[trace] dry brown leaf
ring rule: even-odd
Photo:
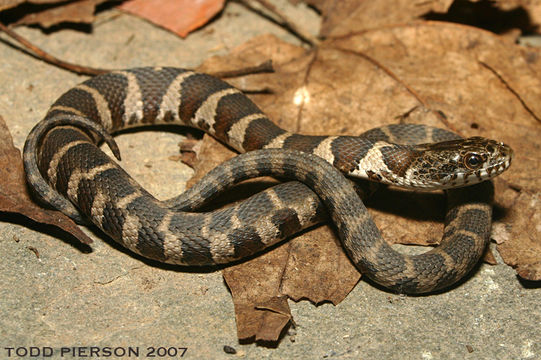
[[[307,234],[292,239],[288,243],[245,263],[224,269],[223,275],[232,293],[235,307],[238,338],[243,340],[252,339],[259,341],[272,342],[277,341],[292,318],[287,303],[287,297],[295,300],[308,299],[315,303],[329,301],[336,304],[342,301],[361,278],[340,247],[334,244],[332,231],[327,227],[322,227]]]
[[[26,184],[21,156],[19,150],[14,147],[11,135],[2,117],[0,115],[0,211],[20,214],[34,221],[41,223],[55,226],[66,232],[74,236],[82,242],[89,245],[92,241],[73,221],[58,211],[44,209],[31,200]]]
[[[517,274],[524,279],[529,280],[537,281],[541,280],[541,230],[540,226],[541,222],[541,197],[539,192],[533,193],[522,191],[514,203],[510,214],[505,218],[512,226],[508,239],[502,242],[498,247],[499,252],[506,263],[516,268]]]
[[[74,23],[92,23],[94,20],[94,13],[97,5],[108,0],[81,0],[72,2],[56,1],[62,4],[58,6],[46,9],[42,11],[25,15],[16,22],[17,25],[28,24],[38,24],[46,28],[65,22]],[[48,1],[52,3],[53,1]]]
[[[150,21],[155,24],[171,31],[182,37],[186,36],[192,31],[204,25],[219,12],[221,11],[224,5],[224,0],[206,0],[193,2],[193,0],[131,0],[119,5],[118,8]]]
[[[301,0],[304,2],[315,7],[320,10],[323,16],[323,20],[320,35],[327,37],[332,36],[344,36],[352,33],[394,24],[405,23],[414,20],[419,19],[420,16],[430,12],[445,13],[454,0],[417,1],[405,0],[381,1],[383,0],[343,0],[339,1],[319,0]]]
[[[289,255],[287,249],[290,245],[288,244],[254,259],[250,262],[260,270],[254,273],[253,267],[243,264],[226,268],[223,272],[224,278],[233,295],[237,326],[237,337],[242,340],[253,339],[257,341],[276,341],[290,320],[291,316],[286,296],[281,293],[280,285],[283,271]]]
[[[492,251],[493,250],[489,248],[485,253],[483,258],[482,261],[488,264],[493,265],[497,265],[498,263],[496,258]]]
[[[495,182],[496,190],[500,195],[496,204],[502,211],[502,222],[505,226],[496,226],[493,232],[494,237],[498,245],[498,250],[505,263],[515,268],[519,276],[527,280],[537,281],[541,280],[541,201],[539,189],[534,187],[519,190],[514,187],[509,187],[507,183],[497,178]],[[537,164],[533,164],[532,169],[539,169],[539,158]]]

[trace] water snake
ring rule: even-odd
[[[165,68],[139,68],[112,72],[89,79],[65,93],[52,106],[44,119],[36,125],[27,138],[23,156],[28,183],[38,198],[80,222],[88,219],[113,239],[133,251],[146,257],[169,263],[188,265],[228,263],[259,251],[321,220],[325,213],[329,214],[346,251],[359,270],[381,285],[402,293],[420,293],[440,289],[456,282],[477,263],[489,239],[491,220],[491,183],[483,181],[494,177],[509,167],[513,151],[503,143],[478,137],[463,139],[445,130],[414,124],[391,125],[371,130],[360,136],[309,136],[292,133],[278,127],[239,90],[214,77],[182,69]],[[123,129],[154,124],[178,124],[202,129],[242,154],[215,169],[191,189],[176,198],[161,202],[146,191],[95,145],[103,139],[120,160],[119,150],[110,134]],[[396,252],[386,243],[348,179],[342,174],[409,188],[436,189],[462,188],[449,190],[449,202],[443,239],[440,246],[424,254],[409,256]],[[195,212],[200,205],[238,181],[264,174],[300,181],[281,184],[234,205],[210,212]]]

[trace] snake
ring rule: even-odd
[[[484,252],[490,237],[493,188],[490,179],[510,167],[513,150],[503,143],[479,137],[463,138],[450,131],[420,124],[392,124],[370,130],[359,136],[319,136],[293,133],[278,127],[241,91],[216,77],[186,69],[167,67],[145,67],[110,72],[86,80],[60,96],[30,132],[24,145],[23,160],[28,186],[39,201],[64,213],[79,223],[92,223],[124,247],[144,257],[166,263],[190,266],[228,264],[261,252],[307,228],[330,218],[347,255],[360,272],[382,286],[399,293],[413,294],[431,292],[451,286],[473,269]],[[195,185],[178,196],[164,201],[157,200],[97,146],[104,141],[120,161],[120,151],[111,134],[121,130],[158,124],[173,124],[200,129],[241,154],[212,170]],[[356,178],[424,191],[444,189],[448,195],[444,233],[440,245],[422,254],[408,255],[397,251],[384,239],[351,182]],[[287,181],[226,207],[204,211],[200,208],[241,180],[268,175]]]

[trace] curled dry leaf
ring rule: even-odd
[[[92,241],[73,221],[58,211],[44,209],[31,200],[26,184],[22,161],[19,150],[14,147],[10,133],[3,119],[0,116],[0,211],[20,214],[36,222],[55,226],[66,232],[74,236],[82,242],[89,245]]]
[[[270,88],[271,94],[249,95],[277,124],[288,130],[306,134],[359,134],[374,127],[397,122],[420,123],[446,128],[465,136],[482,136],[498,139],[511,145],[516,153],[513,165],[501,178],[495,201],[503,211],[497,211],[495,228],[502,224],[516,234],[536,226],[538,207],[530,206],[531,217],[524,217],[514,203],[504,204],[505,193],[510,192],[520,199],[532,201],[532,196],[539,193],[540,180],[528,172],[541,166],[536,144],[541,134],[539,119],[541,106],[535,101],[541,88],[536,51],[523,49],[491,33],[466,26],[447,23],[426,22],[414,24],[386,27],[323,42],[317,49],[309,52],[284,44],[270,36],[256,38],[237,49],[227,57],[211,59],[204,68],[219,70],[235,65],[246,66],[245,61],[260,62],[264,56],[273,58],[276,74],[260,74],[229,80],[239,88]],[[319,227],[258,258],[226,270],[224,276],[231,289],[237,311],[239,336],[261,338],[262,327],[282,321],[268,321],[259,313],[271,296],[279,300],[285,295],[293,299],[305,298],[317,303],[325,300],[337,303],[347,294],[354,284],[356,270],[336,253],[344,254],[334,240],[330,240],[331,228]],[[417,194],[389,188],[367,202],[376,223],[388,241],[412,244],[433,244],[438,242],[442,235],[445,200],[442,193]],[[528,238],[529,256],[523,256],[519,247],[520,237],[507,240],[498,246],[501,252],[507,247],[514,257],[503,256],[509,263],[518,268],[520,276],[538,274],[541,239],[532,235]],[[203,173],[234,154],[206,136],[203,147],[216,152],[200,156],[205,160]],[[304,258],[307,246],[313,250],[314,259]],[[235,281],[248,281],[247,285],[238,285]],[[236,276],[236,271],[244,271],[244,276]],[[257,276],[262,273],[268,274],[263,279]],[[262,286],[268,280],[270,288]],[[266,333],[278,334],[278,329]],[[256,297],[258,288],[263,291]],[[246,280],[253,276],[258,280]]]
[[[222,9],[224,5],[224,0],[204,0],[200,1],[186,0],[131,0],[121,4],[118,8],[150,21],[151,22],[175,33],[182,37],[186,37],[190,32],[204,25]]]

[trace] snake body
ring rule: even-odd
[[[36,125],[27,138],[23,155],[27,180],[37,197],[78,221],[88,219],[112,238],[129,249],[146,257],[168,263],[188,265],[205,265],[231,262],[260,251],[325,218],[328,213],[351,260],[362,272],[381,285],[402,293],[422,293],[449,286],[465,275],[478,261],[489,239],[491,219],[491,183],[481,181],[494,177],[509,167],[513,150],[501,143],[480,138],[461,139],[447,131],[421,125],[392,125],[372,130],[360,136],[310,136],[291,133],[276,126],[240,91],[211,76],[177,68],[137,68],[100,75],[84,82],[65,93],[52,106],[44,119]],[[118,159],[121,155],[110,134],[125,128],[166,123],[200,128],[242,154],[217,167],[193,187],[176,198],[161,202],[147,192],[95,145],[104,139]],[[424,254],[411,256],[398,253],[385,242],[351,183],[343,174],[410,188],[445,189],[480,183],[476,185],[450,190],[444,236],[440,246]],[[272,175],[294,180],[268,189],[232,206],[210,212],[193,212],[200,206],[235,183],[245,179],[264,175]]]

